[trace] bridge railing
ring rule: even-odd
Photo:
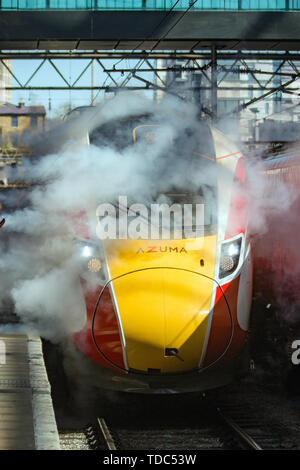
[[[0,0],[0,10],[97,10],[168,10],[173,7],[174,10],[186,10],[193,2],[193,0],[158,0]],[[233,11],[238,10],[251,11],[295,11],[300,10],[300,0],[197,0],[191,8],[191,10],[225,10]]]

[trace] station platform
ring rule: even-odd
[[[42,344],[40,338],[23,335],[0,334],[0,450],[60,450],[60,445],[51,396],[51,389],[48,379],[43,357]]]

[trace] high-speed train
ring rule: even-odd
[[[299,192],[300,184],[300,150],[298,144],[283,152],[265,159],[262,164],[262,170],[265,180],[264,197],[266,201],[274,201],[268,211],[265,223],[265,229],[263,233],[257,233],[253,240],[256,255],[254,261],[254,280],[259,290],[272,302],[288,308],[296,320],[295,310],[299,309],[300,303],[299,287],[300,277],[300,258],[298,242],[300,226],[299,222],[300,200]],[[289,318],[291,314],[285,314],[285,319]]]
[[[80,357],[86,366],[86,374],[92,370],[100,387],[128,392],[151,393],[173,393],[205,390],[223,385],[231,381],[245,366],[247,335],[249,325],[252,294],[252,259],[247,220],[245,162],[241,152],[218,131],[204,121],[195,122],[192,127],[183,122],[172,132],[166,123],[149,113],[107,122],[89,134],[90,144],[100,147],[109,144],[123,150],[133,148],[147,164],[148,184],[153,188],[151,204],[166,201],[181,208],[198,204],[203,208],[201,229],[197,231],[195,216],[179,238],[174,236],[176,225],[174,220],[168,238],[162,236],[162,221],[155,233],[142,238],[126,236],[104,239],[99,238],[82,224],[76,241],[82,262],[80,280],[86,308],[85,327],[74,333],[72,339]],[[135,204],[133,215],[128,212],[130,222],[140,213]],[[136,204],[142,201],[130,194],[127,199]],[[151,149],[156,156],[150,171]],[[162,138],[164,145],[158,150]]]

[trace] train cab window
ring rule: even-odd
[[[206,122],[196,122],[188,126],[179,127],[178,122],[162,123],[150,116],[145,115],[110,122],[94,130],[90,135],[90,142],[97,146],[110,146],[121,152],[129,146],[137,145],[137,149],[141,149],[140,155],[142,159],[146,149],[151,151],[152,145],[160,150],[153,165],[149,165],[149,159],[145,159],[145,173],[141,165],[140,170],[143,174],[144,186],[155,187],[155,194],[150,195],[147,201],[141,195],[127,196],[128,204],[127,210],[132,204],[144,202],[150,212],[151,204],[161,204],[165,203],[169,206],[176,204],[184,210],[184,205],[193,205],[193,210],[196,204],[202,205],[204,209],[202,224],[202,229],[205,234],[215,233],[216,229],[217,199],[216,160],[214,144],[210,128]],[[193,212],[189,229],[191,233],[197,229],[196,224],[197,219],[196,212]],[[175,229],[176,221],[172,213],[171,226]],[[165,143],[159,149],[159,145],[160,139]],[[192,238],[185,234],[183,238]],[[136,214],[130,216],[135,219]]]
[[[143,204],[147,207],[147,212],[143,211],[139,213],[139,209],[133,210],[133,205],[140,202],[138,197],[127,195],[127,207],[122,207],[122,212],[127,211],[127,216],[128,224],[139,216],[139,221],[142,225],[144,230],[148,231],[148,239],[166,239],[165,233],[169,233],[169,239],[178,238],[182,239],[200,237],[216,233],[217,227],[217,209],[216,192],[215,188],[207,185],[203,185],[196,191],[192,191],[185,187],[173,187],[164,192],[160,192]],[[201,206],[200,211],[197,215],[196,205]],[[120,207],[116,204],[117,213]],[[176,205],[176,211],[173,210]]]
[[[203,121],[197,121],[192,126],[188,126],[181,128],[175,120],[168,125],[164,122],[162,118],[147,114],[128,118],[112,120],[92,130],[89,134],[90,143],[96,146],[108,146],[114,148],[118,151],[122,151],[131,145],[142,143],[148,146],[158,143],[163,133],[169,143],[170,154],[174,156],[180,155],[184,158],[187,154],[208,157],[215,160],[215,152],[212,135],[209,127],[207,123]]]
[[[196,215],[194,210],[197,204],[199,205],[203,205],[203,220],[204,228],[211,229],[214,225],[216,223],[215,219],[216,213],[215,202],[215,195],[212,187],[204,185],[195,192],[188,192],[186,189],[185,192],[168,192],[163,195],[163,198],[166,198],[169,204],[176,204],[180,205],[183,211],[185,205],[189,205],[193,207],[192,220],[192,224],[191,229],[195,229]],[[161,199],[159,196],[156,201],[159,203]]]
[[[146,116],[142,115],[137,117],[112,120],[92,130],[89,135],[90,143],[96,146],[102,147],[103,146],[108,146],[118,151],[122,151],[129,146],[134,144],[132,132],[135,127],[140,125],[145,122]]]
[[[162,204],[166,203],[170,208],[173,204],[181,208],[182,218],[179,220],[183,226],[177,228],[182,228],[182,238],[191,238],[197,231],[198,235],[208,235],[214,233],[216,230],[216,219],[217,215],[216,194],[215,188],[207,185],[202,185],[198,190],[193,192],[189,191],[185,188],[175,191],[174,190],[158,195],[155,201],[158,204]],[[176,216],[170,218],[172,231],[176,229]],[[183,218],[185,213],[187,215],[186,208],[190,208],[188,219]],[[201,208],[201,212],[197,215],[196,209],[197,205]],[[199,214],[200,216],[200,226],[199,223]]]

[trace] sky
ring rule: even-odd
[[[47,116],[51,118],[64,114],[65,110],[72,109],[78,106],[86,105],[90,105],[92,97],[90,90],[73,91],[69,90],[57,91],[47,90],[43,91],[37,90],[18,90],[12,92],[12,101],[15,105],[21,100],[25,101],[25,105],[35,105],[42,104],[46,107]],[[28,86],[61,86],[65,85],[64,81],[50,64],[46,62],[41,67]],[[53,62],[59,69],[69,83],[73,83],[91,60],[71,59],[69,60],[53,60]],[[43,60],[32,60],[16,59],[12,61],[12,69],[13,73],[23,85],[24,85],[42,61]],[[99,86],[113,84],[111,80],[102,70],[100,65],[95,60],[94,65],[94,82],[95,86]],[[77,86],[87,86],[91,85],[92,78],[91,67],[89,67],[78,81]],[[136,60],[123,60],[120,66],[127,68],[136,66]],[[104,90],[94,91],[95,98],[95,102],[99,102],[105,95]],[[114,60],[107,60],[102,62],[107,68],[111,68],[118,62]],[[112,76],[120,83],[123,81],[127,74],[126,72],[122,77],[120,73],[116,73]],[[142,74],[148,80],[153,80],[153,73]],[[132,85],[144,85],[140,81],[134,80],[129,83]],[[17,82],[13,77],[11,85],[18,86]],[[150,98],[150,92],[146,93]]]

